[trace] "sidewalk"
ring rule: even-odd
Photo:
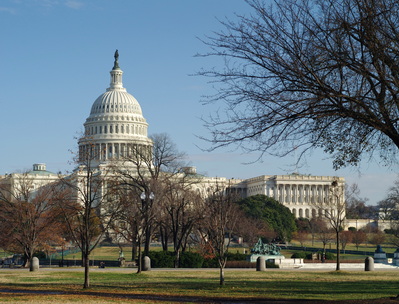
[[[336,263],[304,263],[302,267],[298,269],[305,270],[335,270],[336,268]],[[341,263],[340,265],[340,269],[343,270],[350,270],[361,271],[365,269],[365,263]],[[377,270],[399,270],[399,267],[391,264],[379,263],[374,263],[374,269]]]

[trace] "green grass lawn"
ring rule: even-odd
[[[81,269],[65,271],[49,271],[43,270],[33,273],[26,270],[0,270],[0,302],[17,303],[49,303],[56,298],[57,302],[78,303],[160,303],[162,299],[169,298],[171,304],[174,298],[185,299],[184,303],[197,302],[215,302],[215,299],[249,301],[264,301],[268,299],[285,299],[312,300],[317,303],[323,300],[337,301],[342,304],[346,301],[356,301],[350,303],[391,303],[390,297],[395,297],[399,292],[399,277],[397,271],[353,272],[306,272],[297,270],[257,272],[253,270],[226,270],[226,286],[219,286],[218,271],[214,270],[189,271],[181,270],[161,270],[146,272],[139,274],[125,270],[115,269],[104,271],[97,268],[90,271],[91,287],[87,290],[82,290],[83,278],[83,273]],[[36,291],[36,293],[22,293],[23,290]]]

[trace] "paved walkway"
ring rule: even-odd
[[[301,269],[304,270],[335,270],[336,268],[336,263],[305,263]],[[365,269],[365,264],[363,263],[341,263],[340,265],[340,269],[343,270],[353,270],[360,271]],[[379,263],[374,263],[374,269],[377,270],[398,270],[399,272],[399,267],[391,264]]]
[[[276,271],[331,271],[336,269],[336,263],[303,263],[300,267],[290,268],[273,268],[265,270]],[[101,268],[94,266],[90,267],[90,271],[103,272],[137,272],[136,268],[109,267]],[[219,268],[152,268],[151,271],[219,271]],[[365,263],[341,263],[340,266],[341,270],[351,271],[364,271],[365,267]],[[40,271],[84,271],[84,267],[61,267],[55,266],[51,267],[45,266],[40,268]],[[392,264],[384,263],[374,263],[374,271],[399,271],[399,266],[393,266]],[[255,268],[226,268],[225,271],[247,271],[251,270],[256,271]],[[0,268],[0,271],[27,271],[27,268]]]

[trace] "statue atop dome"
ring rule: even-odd
[[[120,69],[118,61],[119,57],[119,54],[117,49],[114,54],[114,58],[115,58],[113,70],[118,69]]]

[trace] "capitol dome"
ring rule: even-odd
[[[152,145],[152,141],[148,138],[148,124],[143,116],[141,107],[137,100],[123,87],[122,80],[123,71],[120,69],[118,60],[120,56],[116,50],[114,64],[113,68],[110,72],[111,76],[110,87],[94,101],[89,116],[84,124],[85,132],[84,136],[79,141],[79,147],[80,159],[90,151],[90,155],[94,155],[98,161],[103,162],[113,159],[118,159],[128,155],[131,150],[138,145],[151,149]]]
[[[110,113],[127,113],[142,116],[142,111],[140,106],[136,99],[130,94],[125,91],[117,90],[108,90],[108,91],[99,96],[94,103],[91,109],[90,117],[94,117],[98,115],[104,115]]]

